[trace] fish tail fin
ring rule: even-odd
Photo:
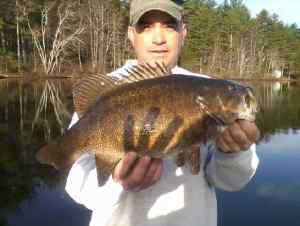
[[[55,157],[54,159],[56,149],[54,144],[55,143],[51,142],[50,143],[43,146],[38,150],[35,156],[36,159],[39,163],[44,164],[51,165],[57,169],[60,168],[56,165],[55,161]]]

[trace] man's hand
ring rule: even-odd
[[[146,156],[142,158],[139,158],[136,153],[132,152],[128,152],[125,156],[117,165],[113,173],[113,178],[122,185],[125,190],[133,191],[137,192],[144,189],[149,187],[155,183],[160,179],[162,170],[162,160],[158,159],[151,159],[150,157]]]
[[[221,135],[217,140],[216,144],[220,150],[220,151],[228,153],[232,153],[247,150],[252,144],[258,140],[260,132],[259,131],[255,123],[245,120],[237,120],[236,122],[224,130],[224,131]]]

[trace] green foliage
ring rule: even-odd
[[[209,54],[212,49],[214,40],[217,35],[217,13],[213,11],[213,5],[210,1],[210,4],[204,4],[203,2],[191,1],[187,1],[184,7],[185,11],[185,21],[187,25],[188,35],[182,59],[184,64],[190,67],[206,67],[208,62],[207,61]]]
[[[0,16],[0,30],[2,30],[4,26],[4,22],[2,18]]]
[[[251,18],[249,11],[242,0],[224,0],[223,4],[217,5],[214,0],[186,0],[184,6],[184,20],[187,25],[188,35],[180,61],[185,66],[197,72],[235,76],[260,76],[278,70],[284,71],[285,76],[291,76],[298,77],[300,65],[299,60],[300,56],[299,49],[299,28],[295,25],[285,25],[276,14],[271,14],[263,9],[255,18]],[[76,42],[64,50],[61,56],[57,59],[59,63],[69,68],[76,64],[84,64],[92,68],[96,67],[108,71],[119,66],[126,60],[133,57],[132,49],[127,39],[127,28],[129,16],[129,1],[125,0],[98,0],[76,1],[78,5],[72,11],[74,18],[67,30],[61,33],[61,37],[65,37],[77,28],[74,24],[83,23],[85,28]],[[0,4],[0,71],[16,71],[17,41],[16,31],[17,23],[16,16],[19,16],[21,62],[21,68],[37,68],[40,62],[39,56],[35,49],[26,18],[28,18],[34,30],[41,36],[41,11],[45,6],[50,8],[48,24],[46,32],[49,36],[46,40],[45,48],[50,50],[58,22],[58,10],[60,6],[75,1],[47,0],[18,0],[18,8],[15,1],[3,0]]]
[[[15,54],[14,54],[11,52],[7,52],[0,48],[0,72],[2,68],[2,71],[16,72],[18,71],[17,64],[17,60]]]
[[[300,41],[298,41],[298,42],[297,46],[298,45],[295,56],[294,60],[294,64],[293,66],[294,70],[291,74],[293,75],[291,76],[297,79],[300,79]]]
[[[241,76],[262,75],[266,73],[271,73],[275,70],[283,70],[285,77],[297,70],[298,60],[297,54],[299,43],[297,36],[297,26],[294,25],[290,26],[285,25],[281,22],[276,14],[270,15],[267,10],[262,10],[256,18],[251,18],[249,11],[245,6],[241,0],[224,1],[222,5],[215,7],[202,1],[188,0],[185,5],[185,17],[188,24],[189,32],[186,47],[181,61],[184,65],[197,70],[201,72],[221,74],[233,76]]]

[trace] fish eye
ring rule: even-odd
[[[228,86],[228,90],[231,91],[235,92],[236,91],[238,90],[238,86],[236,84],[232,84]]]
[[[228,86],[228,90],[230,91],[233,90],[233,86]]]

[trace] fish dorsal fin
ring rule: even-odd
[[[170,75],[170,70],[166,67],[164,63],[161,63],[155,62],[155,67],[150,65],[149,63],[140,64],[136,65],[133,66],[128,69],[125,69],[128,74],[127,75],[123,74],[119,74],[123,81],[123,82],[130,83],[148,79],[154,79],[152,78],[162,77]]]
[[[121,83],[116,78],[105,75],[99,74],[92,74],[86,76],[78,81],[73,87],[73,99],[75,111],[78,115],[80,119],[90,107],[94,105],[98,98],[108,91],[119,85]]]
[[[128,74],[119,74],[115,77],[99,74],[93,74],[86,76],[78,81],[73,88],[73,99],[75,111],[78,115],[80,119],[90,107],[94,105],[98,98],[108,91],[122,84],[126,83],[130,83],[153,78],[162,77],[170,75],[170,70],[162,63],[158,63],[156,62],[154,67],[147,63],[132,66],[128,69],[125,69]]]

